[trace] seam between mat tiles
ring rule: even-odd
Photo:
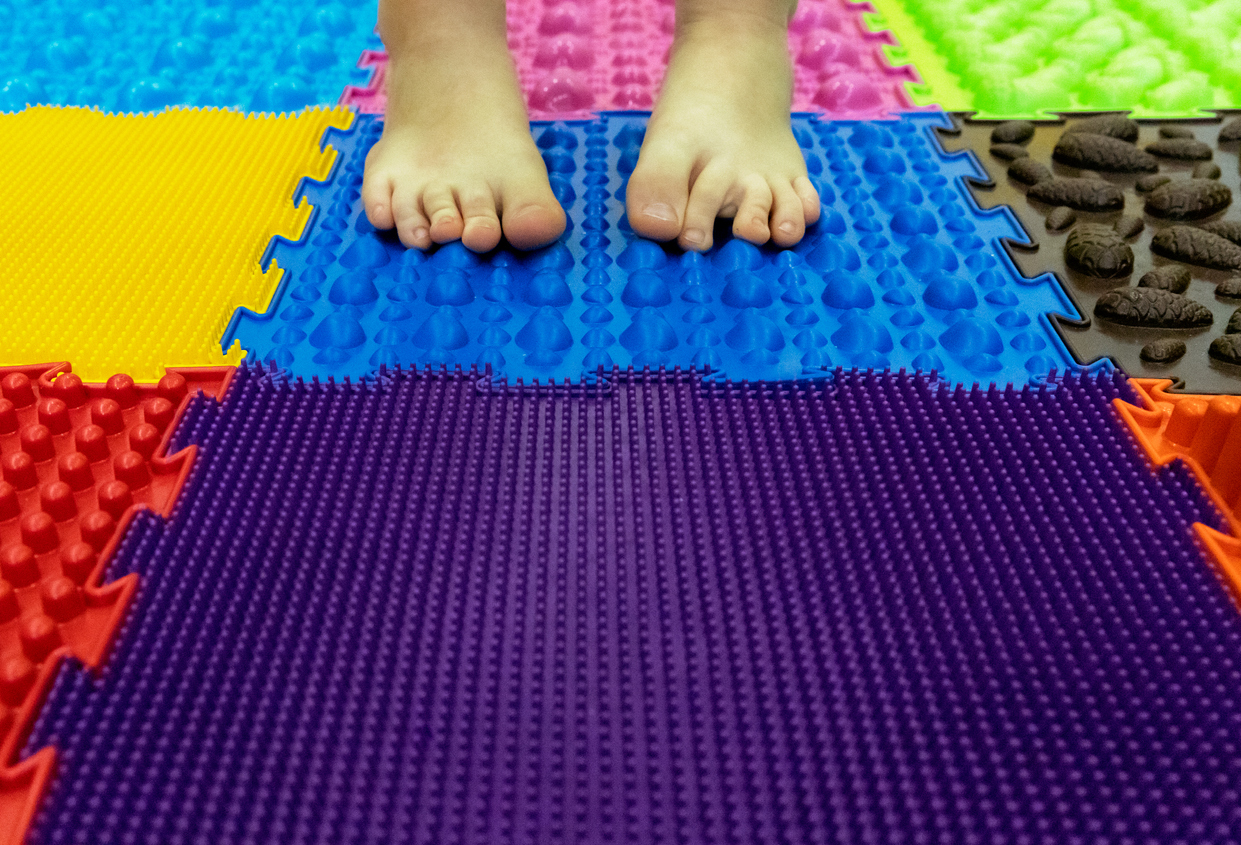
[[[306,193],[311,188],[329,188],[340,171],[343,157],[338,149],[329,145],[333,135],[344,136],[356,131],[359,122],[357,114],[348,109],[349,121],[343,128],[332,125],[326,126],[319,144],[320,152],[332,156],[326,174],[319,178],[312,175],[303,175],[299,179],[290,199],[299,209],[303,200],[309,203]],[[244,314],[255,320],[270,320],[274,314],[271,307],[282,300],[290,282],[289,274],[282,271],[280,278],[263,312],[257,312],[247,306],[241,306],[234,310],[219,341],[222,351],[227,353],[231,347],[241,343],[235,335]],[[278,234],[271,238],[259,259],[259,267],[266,273],[274,258],[274,253],[279,246],[298,247],[306,245],[320,213],[320,205],[311,204],[309,214],[297,239],[293,240]]]

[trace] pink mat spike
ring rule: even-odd
[[[673,35],[674,0],[510,0],[508,7],[509,45],[517,64],[532,120],[583,117],[596,110],[651,109],[658,91]],[[848,0],[802,0],[790,29],[789,40],[795,71],[793,110],[823,113],[834,118],[872,119],[915,108],[905,92],[905,83],[918,80],[912,67],[892,68],[881,50],[893,40],[887,32],[869,32],[861,16],[873,6]],[[383,114],[386,106],[385,82],[387,55],[383,51],[365,51],[358,67],[375,69],[368,86],[347,86],[340,102],[364,113]]]

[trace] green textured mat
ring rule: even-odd
[[[910,94],[919,105],[936,104],[948,110],[975,110],[985,117],[1038,117],[1069,110],[1129,110],[1142,117],[1202,117],[1208,109],[1241,105],[1241,0],[1054,0],[1027,2],[1012,0],[871,0],[878,12],[868,18],[871,29],[889,29],[900,44],[887,50],[892,64],[914,64],[923,82],[910,84]]]

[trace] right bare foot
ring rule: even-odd
[[[362,192],[367,218],[377,229],[395,229],[403,245],[422,249],[459,239],[470,249],[480,253],[498,246],[502,234],[515,248],[530,249],[551,243],[565,231],[566,218],[550,187],[546,167],[532,137],[516,74],[503,33],[475,33],[473,37],[446,37],[391,55],[387,78],[387,113],[382,136],[367,156]]]
[[[666,76],[627,190],[627,219],[636,233],[659,241],[677,240],[682,249],[709,250],[716,217],[733,218],[733,235],[753,243],[792,247],[804,237],[806,225],[816,222],[820,212],[819,196],[808,178],[805,161],[792,132],[789,116],[793,79],[787,41],[787,8],[755,3],[739,12],[724,3],[679,23]]]

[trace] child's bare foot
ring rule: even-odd
[[[759,245],[770,240],[785,248],[802,240],[806,225],[819,219],[819,198],[807,175],[804,159],[790,129],[792,73],[787,44],[787,20],[763,12],[732,11],[679,22],[676,37],[663,87],[627,190],[627,217],[634,232],[659,241],[677,239],[683,249],[709,249],[716,217],[734,218],[733,235]]]
[[[404,245],[423,249],[459,239],[471,250],[482,252],[495,248],[503,234],[515,248],[531,249],[554,241],[565,230],[565,216],[550,187],[546,167],[532,138],[516,75],[502,33],[451,34],[392,54],[387,77],[388,103],[383,135],[367,156],[362,194],[368,220],[378,229],[395,228]]]

